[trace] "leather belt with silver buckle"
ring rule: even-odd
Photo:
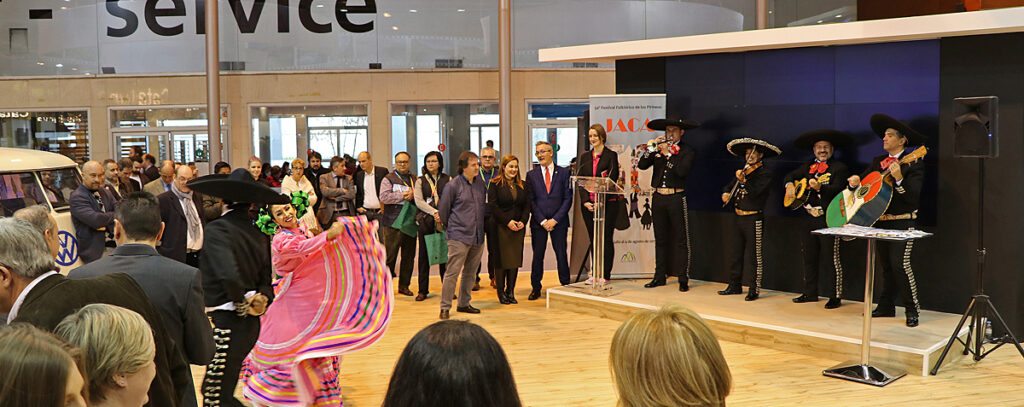
[[[658,193],[664,195],[670,195],[678,193],[681,193],[685,191],[683,188],[655,188],[654,190]]]
[[[804,208],[807,212],[809,214],[813,217],[820,217],[824,215],[825,211],[820,207],[818,207],[804,206]]]
[[[878,221],[884,221],[905,220],[910,220],[918,218],[916,213],[906,213],[904,214],[884,214],[878,218]]]
[[[763,211],[746,211],[738,209],[735,209],[735,213],[740,216],[746,216],[758,214],[762,212]]]

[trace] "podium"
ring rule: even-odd
[[[902,242],[930,236],[933,234],[917,230],[895,230],[847,225],[848,226],[820,229],[811,232],[815,234],[867,240],[867,263],[865,275],[865,291],[863,305],[863,325],[861,355],[859,361],[848,361],[822,371],[825,376],[843,379],[882,387],[904,376],[906,372],[894,369],[884,369],[870,364],[871,327],[872,319],[873,282],[876,257],[874,247],[877,240]]]
[[[610,291],[612,287],[603,280],[604,260],[605,247],[604,247],[606,203],[607,195],[623,195],[627,192],[614,181],[606,177],[591,177],[575,176],[570,179],[575,187],[580,188],[595,195],[594,204],[592,251],[591,273],[594,278],[588,293],[592,295],[603,296],[609,296],[615,293]]]

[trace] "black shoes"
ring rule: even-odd
[[[408,296],[412,296],[415,295],[410,289],[406,287],[403,287],[398,289],[398,293],[404,295]]]
[[[653,280],[643,286],[646,288],[652,288],[666,285],[666,281],[662,280]]]
[[[919,315],[915,314],[907,314],[906,317],[906,326],[909,327],[915,327],[919,325]]]
[[[878,306],[872,311],[871,316],[874,317],[895,317],[895,307],[886,307]]]
[[[415,301],[423,301],[428,297],[426,296],[428,295],[420,293],[422,294],[418,294],[415,298]]]
[[[791,300],[795,303],[799,303],[816,302],[819,300],[817,296],[809,296],[805,294],[803,294]]]
[[[730,285],[724,290],[718,291],[719,296],[720,295],[727,295],[742,294],[743,292],[741,286],[736,286]]]
[[[824,307],[826,309],[834,309],[840,307],[841,303],[841,298],[835,297],[837,298],[830,298],[829,300]]]
[[[444,320],[448,320],[449,318],[449,310],[441,310],[440,312],[439,319]]]
[[[507,294],[505,297],[509,304],[518,304],[518,302],[515,298],[513,294],[509,293],[511,294]]]
[[[541,294],[540,290],[535,289],[533,290],[532,290],[528,297],[528,300],[532,301],[537,299],[540,298]]]
[[[478,314],[482,311],[470,305],[467,306],[463,307],[457,307],[458,312],[474,314]]]
[[[756,291],[753,290],[749,291],[745,298],[745,301],[753,301],[759,298],[759,293]]]
[[[503,293],[499,292],[498,294],[497,292],[497,297],[500,304],[506,305],[510,304],[510,301],[509,301],[507,296]]]
[[[688,283],[683,283],[679,284],[679,291],[682,292],[688,292],[689,290],[689,288]]]

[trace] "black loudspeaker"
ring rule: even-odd
[[[954,131],[954,157],[967,157],[990,158],[998,157],[998,96],[983,96],[981,97],[965,97],[953,99]]]

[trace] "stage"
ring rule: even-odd
[[[743,295],[720,296],[717,291],[725,288],[725,284],[690,280],[690,292],[680,293],[674,279],[665,286],[649,289],[642,287],[649,280],[613,280],[611,284],[617,293],[606,298],[587,294],[589,287],[579,283],[547,290],[547,307],[552,310],[577,312],[622,321],[638,309],[655,309],[666,304],[677,303],[694,310],[708,322],[721,340],[757,346],[843,362],[860,358],[863,303],[844,300],[842,307],[830,310],[823,309],[827,298],[812,303],[796,304],[791,301],[797,294],[763,289],[758,301],[746,302]],[[907,328],[902,308],[898,308],[896,318],[875,318],[872,322],[871,364],[904,369],[908,374],[925,376],[939,356],[961,315],[921,310],[919,327]],[[962,346],[957,342],[944,363],[949,363],[961,358]],[[960,335],[966,338],[967,330],[964,326]]]

